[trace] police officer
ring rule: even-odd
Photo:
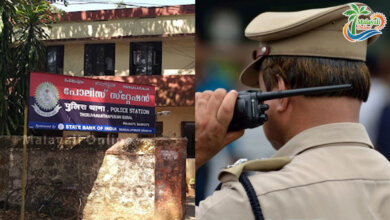
[[[351,83],[354,89],[321,94],[283,98],[266,101],[269,106],[267,113],[269,120],[263,126],[267,138],[277,151],[272,158],[241,162],[221,171],[218,177],[222,184],[215,193],[200,203],[196,211],[196,219],[223,219],[314,220],[362,220],[375,219],[386,220],[390,219],[390,163],[374,149],[365,129],[358,121],[361,103],[367,100],[370,83],[369,72],[365,63],[367,45],[373,43],[379,35],[374,36],[362,41],[350,42],[343,34],[343,30],[348,31],[348,17],[342,14],[353,6],[346,4],[333,7],[285,13],[277,12],[262,13],[249,24],[245,31],[247,37],[260,42],[259,48],[254,52],[254,60],[242,73],[240,79],[243,84],[269,91]],[[225,146],[242,135],[243,131],[227,132],[227,128],[232,117],[237,92],[219,89],[196,94],[196,164],[198,168]],[[373,11],[362,3],[355,3],[359,10]],[[248,171],[254,171],[252,175],[248,175]]]

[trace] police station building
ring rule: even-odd
[[[44,72],[109,80],[155,86],[156,120],[156,136],[171,137],[185,137],[189,138],[188,157],[194,157],[194,108],[195,64],[195,5],[178,5],[174,6],[139,8],[130,8],[110,10],[72,12],[65,13],[47,32],[51,39],[45,40],[47,48],[46,66]],[[131,137],[148,137],[148,135],[125,133],[106,133],[92,132],[58,131],[57,135],[69,136],[76,135],[91,135],[102,136],[109,135],[120,138]]]

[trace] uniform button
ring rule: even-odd
[[[261,49],[261,53],[264,54],[266,53],[267,49],[264,45]]]

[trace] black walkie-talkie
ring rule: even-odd
[[[267,92],[262,92],[259,90],[248,90],[239,92],[235,106],[233,118],[228,128],[228,131],[235,131],[250,128],[254,128],[260,126],[266,122],[268,118],[265,112],[268,108],[268,105],[262,103],[263,101],[273,99],[294,96],[311,94],[321,92],[330,92],[342,90],[351,89],[353,85],[349,84],[341,84],[343,85],[325,86],[307,88],[295,89],[281,91]]]

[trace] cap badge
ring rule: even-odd
[[[265,56],[269,54],[270,50],[270,49],[268,45],[263,45],[265,46],[262,46],[259,48],[253,51],[252,56],[253,60],[255,60],[262,56]]]

